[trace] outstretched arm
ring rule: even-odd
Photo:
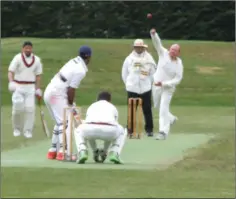
[[[153,45],[157,52],[159,56],[162,56],[167,49],[163,47],[161,40],[158,34],[157,34],[155,29],[151,29],[150,33]]]

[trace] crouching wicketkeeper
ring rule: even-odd
[[[99,161],[99,154],[101,157],[101,162],[105,161],[107,154],[110,161],[116,164],[121,164],[122,162],[120,158],[121,151],[124,145],[127,135],[127,130],[122,127],[118,122],[118,111],[115,106],[111,102],[111,94],[107,92],[101,92],[98,96],[97,101],[90,106],[87,111],[85,120],[82,124],[75,129],[75,139],[78,152],[77,163],[79,164],[84,163],[88,158],[87,141],[88,141],[93,151],[95,163]],[[104,147],[102,151],[97,149],[96,140],[104,140]]]

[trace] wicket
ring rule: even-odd
[[[64,108],[63,117],[63,148],[64,160],[67,160],[72,161],[73,159],[73,137],[75,125],[75,121],[76,123],[79,119],[80,121],[81,113],[81,108],[79,107],[75,107],[75,108],[78,112],[78,114],[76,115],[72,112],[69,110],[72,108],[66,107],[68,108]],[[69,135],[66,135],[66,129],[69,128]],[[68,151],[66,154],[66,150]],[[78,123],[77,125],[79,125]],[[67,140],[68,139],[70,140]]]
[[[129,134],[131,140],[131,138],[141,139],[142,129],[142,99],[140,98],[129,98],[128,105],[128,129],[131,129],[131,126],[133,126],[133,132],[130,132],[133,134]],[[137,133],[136,131],[136,120],[138,124],[138,126]],[[137,114],[138,111],[138,120],[135,118],[137,118],[136,114]],[[133,118],[132,117],[133,114]],[[133,121],[131,120],[133,119]],[[133,124],[131,123],[133,122]]]

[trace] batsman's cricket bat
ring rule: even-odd
[[[50,137],[50,132],[47,125],[46,120],[44,118],[44,113],[41,106],[41,101],[39,100],[38,102],[40,111],[41,123],[42,121],[43,130],[45,134],[49,139]]]

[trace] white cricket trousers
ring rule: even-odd
[[[16,90],[12,95],[12,121],[13,129],[16,129],[20,131],[28,131],[32,133],[34,125],[35,117],[35,85],[33,84],[17,84],[17,86]]]
[[[61,91],[57,89],[51,84],[49,84],[45,90],[44,95],[44,101],[47,107],[52,118],[55,122],[55,125],[53,130],[52,141],[52,145],[49,151],[57,151],[58,146],[61,153],[62,152],[63,142],[63,130],[64,108],[68,108],[68,102],[66,93]],[[69,139],[71,130],[70,125],[66,125],[66,139],[67,143],[66,144],[66,148],[70,148],[70,143]],[[68,113],[67,111],[66,116],[67,124],[71,123],[70,122],[70,117],[68,117]]]
[[[75,129],[75,139],[78,152],[82,151],[83,150],[87,150],[87,141],[89,142],[93,151],[97,149],[96,142],[94,141],[99,140],[103,140],[104,142],[104,149],[106,152],[110,146],[109,152],[110,151],[112,151],[117,153],[120,155],[121,152],[125,143],[126,137],[127,137],[127,133],[121,125],[113,125],[115,126],[100,124],[88,124],[84,123],[79,126]]]
[[[170,111],[170,105],[172,97],[174,93],[174,91],[173,90],[165,89],[161,87],[155,86],[154,85],[152,90],[153,94],[153,99],[154,107],[158,109],[159,109],[159,132],[163,132],[167,135],[169,134],[170,130],[170,124],[174,121],[175,117]]]

